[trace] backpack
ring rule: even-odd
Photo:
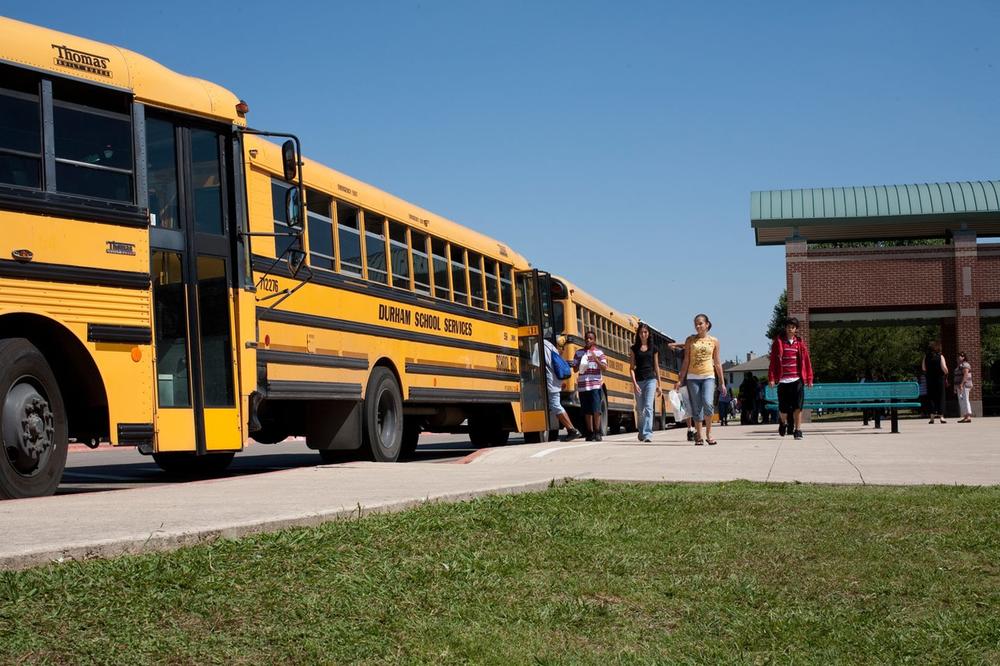
[[[572,375],[572,370],[570,366],[560,355],[554,351],[550,353],[553,372],[556,378],[560,380],[564,380],[570,378]]]

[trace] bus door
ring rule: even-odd
[[[164,117],[148,116],[145,121],[148,202],[150,211],[150,236],[157,408],[155,448],[156,452],[231,450],[241,449],[243,441],[237,394],[232,298],[234,230],[233,168],[229,161],[231,139],[227,133]]]
[[[547,403],[548,399],[543,343],[547,330],[551,328],[551,314],[549,274],[534,269],[529,271],[520,271],[515,274],[516,299],[518,306],[518,337],[521,415],[521,430],[526,433],[549,430]],[[549,302],[547,309],[542,301]]]

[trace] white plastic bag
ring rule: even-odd
[[[668,395],[676,423],[683,423],[690,415],[690,401],[687,387],[684,386],[679,389],[670,391]]]

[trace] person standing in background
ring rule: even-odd
[[[596,346],[596,334],[594,330],[587,330],[585,336],[585,348],[576,351],[572,365],[578,373],[577,383],[582,412],[588,429],[586,441],[602,441],[602,401],[603,371],[609,366],[605,353]]]
[[[757,388],[756,378],[749,372],[745,372],[744,379],[739,388],[740,393],[741,421],[742,425],[756,424],[755,407]]]
[[[962,417],[957,423],[969,423],[972,419],[972,411],[970,397],[971,390],[973,386],[972,373],[971,366],[964,352],[960,352],[958,356],[958,363],[955,369],[954,388],[955,392],[958,397],[959,411]]]
[[[724,426],[728,425],[728,421],[730,417],[732,399],[731,392],[725,384],[722,384],[718,394],[718,411],[720,419],[720,425]]]
[[[640,322],[636,331],[634,341],[629,353],[631,375],[636,396],[639,425],[638,439],[643,442],[652,442],[651,438],[654,415],[654,401],[661,393],[659,377],[659,354],[650,341],[651,337],[648,325]]]
[[[941,352],[941,345],[939,341],[931,341],[922,362],[922,369],[926,378],[930,418],[929,423],[933,424],[937,417],[942,424],[946,423],[943,414],[943,410],[945,391],[945,384],[948,371],[947,364]]]

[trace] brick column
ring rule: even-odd
[[[974,386],[970,395],[974,416],[982,416],[982,399],[981,386],[982,376],[981,353],[981,326],[979,312],[979,300],[976,287],[978,251],[975,232],[970,231],[959,231],[954,233],[953,242],[955,257],[956,342],[956,348],[948,350],[947,362],[951,370],[957,362],[957,355],[960,351],[966,353],[973,372]]]
[[[807,276],[806,263],[808,248],[806,240],[796,236],[786,239],[786,276],[787,304],[788,316],[799,319],[799,336],[809,344],[809,303],[803,299],[804,289],[804,282]]]

